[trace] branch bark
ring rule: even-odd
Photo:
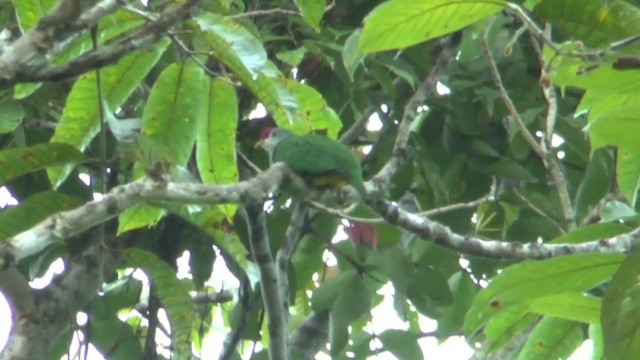
[[[57,13],[53,16],[55,10],[42,19],[38,25],[5,49],[0,56],[0,86],[8,86],[24,82],[57,81],[71,78],[116,62],[130,52],[150,45],[162,38],[168,29],[186,19],[190,16],[194,8],[199,4],[200,0],[187,0],[178,6],[168,6],[166,10],[162,12],[156,21],[151,22],[131,35],[110,45],[104,46],[97,51],[85,54],[65,64],[59,65],[47,65],[45,55],[54,47],[55,41],[60,41],[65,32],[71,30],[78,31],[91,26],[98,22],[100,18],[117,9],[119,5],[118,0],[105,0],[81,15],[77,14]],[[59,23],[68,24],[63,27],[55,24]],[[62,0],[66,1],[79,1],[77,0]]]
[[[21,275],[14,265],[0,273],[0,287],[9,299],[13,313],[13,325],[9,341],[4,349],[0,354],[0,360],[19,359],[43,359],[47,358],[51,349],[60,334],[60,330],[75,322],[76,313],[85,307],[93,297],[100,285],[101,276],[98,271],[113,271],[119,263],[118,258],[109,252],[101,252],[100,247],[94,246],[81,255],[70,259],[67,263],[67,272],[44,290],[37,290],[29,288],[27,280]],[[103,267],[96,265],[102,260]]]

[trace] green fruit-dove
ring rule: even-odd
[[[324,136],[314,134],[296,135],[287,130],[280,128],[268,128],[262,131],[259,144],[268,152],[270,163],[283,162],[294,172],[303,178],[311,187],[320,188],[339,188],[350,184],[363,198],[366,192],[363,182],[361,167],[358,159],[347,146]]]

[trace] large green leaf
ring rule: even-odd
[[[527,306],[523,304],[509,306],[502,310],[490,319],[483,331],[486,338],[490,340],[489,349],[493,350],[501,347],[508,343],[514,335],[528,328],[538,317],[538,314],[527,313]]]
[[[91,72],[80,77],[73,87],[67,98],[61,119],[50,142],[60,142],[72,145],[83,151],[100,129],[99,106],[97,95],[95,72]],[[135,52],[125,57],[117,64],[101,69],[102,93],[109,109],[113,110],[121,106],[124,102],[138,86],[163,53],[169,44],[169,40],[161,40],[148,50]],[[68,166],[63,168],[50,169],[49,177],[54,187],[58,186],[66,179],[72,168]]]
[[[640,71],[628,71],[616,70],[610,65],[605,65],[590,71],[585,71],[566,81],[569,86],[585,89],[589,92],[594,91],[594,95],[586,95],[596,97],[602,97],[607,96],[608,99],[603,98],[600,100],[609,100],[612,98],[620,96],[630,96],[637,97],[640,86],[638,82],[640,79]]]
[[[20,203],[16,206],[7,207],[0,211],[0,239],[5,239],[29,229],[43,220],[47,217],[58,212],[71,209],[82,204],[81,200],[77,198],[67,196],[54,191],[45,191],[47,192],[36,193]]]
[[[324,282],[314,291],[311,300],[311,307],[316,313],[331,308],[335,302],[338,296],[344,289],[346,285],[352,281],[352,279],[358,276],[355,271],[347,271],[339,274],[339,275]]]
[[[306,22],[314,28],[314,30],[319,31],[319,24],[324,12],[326,4],[326,0],[294,0],[295,4],[299,9],[301,13]]]
[[[273,79],[281,75],[275,66],[268,61],[267,54],[261,42],[257,39],[244,27],[231,19],[210,13],[206,13],[194,19],[196,22],[212,52],[212,55],[226,65],[261,102],[279,124],[292,124],[295,114],[296,102],[294,97],[279,86]]]
[[[118,227],[117,234],[121,234],[134,229],[153,226],[159,221],[160,221],[165,214],[165,210],[146,204],[138,204],[122,212],[118,217]]]
[[[334,110],[329,107],[320,93],[313,88],[305,84],[300,83],[294,80],[280,78],[279,82],[284,89],[294,95],[298,105],[296,111],[296,120],[292,127],[287,124],[278,124],[293,130],[304,133],[318,129],[327,131],[328,136],[335,139],[339,131],[342,126],[342,122]]]
[[[337,296],[330,312],[329,328],[329,335],[330,351],[333,357],[340,354],[348,342],[349,338],[348,331],[348,326],[362,316],[370,311],[371,307],[371,296],[369,291],[365,285],[362,276],[355,275],[345,282],[345,288]]]
[[[194,320],[195,308],[188,292],[192,289],[187,286],[188,283],[178,280],[175,271],[165,262],[160,259],[153,253],[139,249],[132,248],[124,250],[124,255],[128,260],[130,266],[140,268],[147,274],[155,286],[160,303],[167,313],[171,325],[172,347],[180,358],[188,358],[191,354],[191,339],[192,325]]]
[[[611,180],[613,172],[613,157],[608,149],[599,149],[593,152],[593,153],[585,174],[576,193],[574,207],[577,219],[581,220],[609,191],[611,186]]]
[[[632,105],[610,111],[602,116],[588,127],[590,139],[594,148],[610,145],[618,147],[617,166],[616,172],[618,182],[620,189],[630,203],[635,204],[636,196],[638,189],[640,189],[640,144],[637,140],[637,131],[640,131],[640,122],[637,114],[640,109],[639,105]]]
[[[504,308],[519,303],[528,303],[538,298],[570,292],[586,291],[600,284],[609,278],[616,270],[624,259],[624,255],[618,254],[576,254],[539,261],[529,261],[507,267],[498,275],[492,279],[489,285],[478,294],[465,319],[465,332],[470,335],[492,316]]]
[[[360,42],[360,49],[364,52],[372,52],[403,48],[456,31],[477,21],[498,12],[506,5],[506,1],[498,0],[473,1],[469,0],[437,0],[425,1],[403,0],[392,0],[383,3],[374,9],[366,18]]]
[[[626,233],[632,230],[629,226],[618,222],[604,222],[602,223],[591,224],[577,229],[573,231],[555,238],[548,242],[556,244],[565,243],[578,243],[592,241],[609,238]]]
[[[533,360],[564,359],[568,358],[583,341],[582,330],[579,323],[567,320],[547,317],[541,320],[528,337],[524,346],[517,359],[526,360]]]
[[[582,41],[589,46],[593,47],[606,46],[615,41],[624,39],[640,32],[640,10],[627,2],[619,0],[604,1],[600,0],[543,0],[534,7],[534,14],[551,23],[571,36]]]
[[[545,315],[563,319],[579,321],[585,323],[599,323],[599,317],[601,306],[601,299],[596,297],[579,293],[564,293],[562,294],[539,298],[533,301],[529,307],[529,311]]]
[[[89,329],[91,336],[90,341],[106,358],[116,360],[123,360],[135,358],[140,359],[144,357],[141,343],[136,332],[131,325],[121,321],[114,315],[108,319],[92,319],[89,323]]]
[[[143,113],[143,125],[141,131],[141,137],[151,141],[149,143],[160,144],[163,148],[167,148],[171,157],[170,162],[184,167],[190,158],[195,141],[199,122],[205,121],[206,92],[202,91],[205,84],[205,76],[201,67],[193,61],[188,60],[181,63],[175,63],[164,69],[152,88]]]
[[[93,298],[89,304],[89,308],[92,319],[98,318],[103,319],[108,319],[113,316],[118,314],[121,309],[133,309],[140,301],[140,296],[142,292],[143,286],[142,282],[130,276],[128,276],[108,284],[104,288],[104,293]]]
[[[388,329],[377,336],[383,344],[385,350],[391,352],[399,360],[415,360],[424,359],[424,355],[418,343],[416,334],[400,330],[392,329]]]
[[[466,272],[459,271],[455,273],[449,278],[448,283],[453,296],[453,301],[451,305],[446,308],[442,317],[438,318],[438,333],[444,335],[455,333],[461,329],[464,323],[465,315],[470,307],[477,292],[477,286]]]
[[[55,5],[58,2],[54,0],[16,0],[12,1],[15,8],[16,17],[21,31],[23,33],[32,28],[35,27],[39,20],[51,10]]]
[[[0,151],[0,184],[8,180],[34,171],[54,166],[66,164],[76,164],[84,160],[84,156],[74,147],[66,144],[56,143],[50,143],[46,144],[40,144],[24,148],[17,148]]]
[[[238,120],[238,102],[235,89],[228,79],[206,80],[208,90],[206,106],[206,116],[199,122],[197,134],[197,144],[196,159],[200,175],[204,183],[221,184],[233,183],[238,181],[238,173],[236,161],[236,128]],[[221,209],[231,222],[238,205],[222,205]]]
[[[605,359],[634,359],[640,356],[640,314],[640,288],[638,284],[638,277],[640,273],[640,249],[636,249],[622,264],[611,280],[603,298],[601,317],[602,329],[604,337],[604,343]]]
[[[24,110],[23,106],[19,103],[14,101],[2,101],[0,104],[0,134],[10,133],[12,131],[20,124],[24,117]]]

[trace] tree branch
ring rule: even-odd
[[[19,273],[16,267],[12,266],[7,270],[0,272],[0,285],[12,304],[13,314],[13,325],[9,342],[0,354],[0,360],[19,359],[44,359],[48,357],[50,351],[60,334],[60,329],[64,328],[69,324],[75,322],[76,313],[85,307],[94,296],[99,286],[100,271],[113,271],[119,263],[118,258],[110,253],[101,252],[101,248],[94,246],[81,255],[70,259],[67,263],[67,272],[53,281],[50,286],[43,290],[29,289],[29,299],[23,303],[16,303],[26,299],[15,297],[18,293],[14,290],[19,289],[22,296],[28,286],[26,280]],[[14,286],[5,287],[9,285],[5,280],[8,275],[23,280]],[[104,268],[98,267],[101,256],[104,261]]]
[[[260,205],[253,204],[245,209],[246,219],[249,229],[249,240],[253,258],[259,268],[260,278],[260,287],[268,321],[269,341],[269,359],[285,360],[289,359],[289,350],[287,345],[288,313],[287,301],[282,296],[279,285],[279,275],[274,262],[271,252],[269,240],[266,231],[266,226],[265,213]]]
[[[101,199],[90,202],[78,208],[52,215],[34,227],[0,243],[0,270],[5,269],[14,262],[41,251],[48,245],[66,240],[87,230],[92,227],[116,216],[125,210],[143,202],[171,201],[190,204],[251,203],[261,202],[269,192],[284,183],[295,181],[292,174],[284,164],[276,164],[266,171],[246,181],[229,185],[211,185],[169,182],[163,176],[150,175],[113,189]]]
[[[292,216],[288,227],[285,234],[285,238],[277,254],[276,261],[278,269],[278,286],[280,290],[283,311],[285,315],[285,336],[288,336],[289,312],[289,300],[290,296],[289,289],[289,262],[300,238],[308,208],[303,204],[296,200],[294,204]]]
[[[426,99],[435,89],[437,82],[448,65],[455,56],[461,37],[459,34],[454,34],[447,38],[437,59],[436,63],[427,77],[418,87],[405,106],[402,118],[399,124],[395,143],[389,160],[384,166],[370,181],[375,187],[376,192],[381,193],[388,185],[393,175],[402,164],[407,160],[411,145],[408,143],[409,137],[413,123],[417,117],[419,109]]]
[[[166,10],[162,12],[156,21],[151,22],[131,35],[113,44],[102,47],[98,50],[79,57],[65,64],[44,66],[41,47],[36,46],[37,42],[41,36],[37,31],[32,36],[30,32],[10,46],[0,57],[0,86],[7,86],[23,82],[56,81],[71,78],[104,66],[114,63],[132,51],[147,47],[160,39],[169,28],[186,19],[190,16],[193,9],[199,4],[200,0],[187,0],[179,6],[168,6]],[[95,17],[106,12],[102,7],[79,19],[75,26],[83,27],[98,19]],[[49,45],[45,49],[45,54],[53,45]],[[38,55],[38,61],[34,63],[36,55]]]
[[[453,232],[447,227],[438,223],[405,211],[385,199],[372,197],[367,199],[367,204],[390,224],[396,225],[413,233],[425,241],[430,241],[454,251],[472,255],[501,260],[512,260],[541,259],[577,253],[625,253],[640,243],[640,227],[629,233],[605,239],[577,244],[545,244],[534,242],[525,243],[514,240],[507,241],[487,240],[478,237],[460,235]]]
[[[558,163],[556,155],[551,149],[551,140],[557,114],[557,101],[553,87],[546,73],[544,64],[542,64],[541,84],[548,106],[545,135],[539,144],[526,126],[503,84],[497,65],[489,47],[488,36],[493,21],[490,21],[485,28],[481,40],[485,56],[495,85],[499,92],[501,98],[510,115],[511,120],[515,122],[524,138],[534,152],[540,157],[553,180],[554,185],[558,194],[563,212],[564,221],[570,230],[576,227],[575,215],[567,187],[567,182]]]

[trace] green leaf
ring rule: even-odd
[[[589,336],[593,343],[593,349],[592,353],[591,360],[600,360],[604,358],[604,345],[603,340],[602,327],[600,323],[596,324],[591,324],[589,327]]]
[[[205,121],[207,93],[203,91],[205,76],[202,68],[192,61],[188,60],[181,63],[175,63],[164,69],[152,88],[143,113],[143,124],[140,136],[167,147],[171,157],[170,162],[181,166],[186,165],[191,155],[196,138],[199,123]]]
[[[15,8],[16,17],[18,21],[19,28],[23,34],[28,30],[36,26],[39,20],[51,10],[55,5],[58,2],[54,0],[14,0],[12,2]]]
[[[538,298],[531,303],[529,307],[529,311],[548,316],[587,323],[599,323],[599,317],[601,306],[601,299],[596,297],[579,293],[565,293],[551,296]]]
[[[335,356],[341,353],[348,341],[348,326],[362,316],[370,311],[371,305],[371,296],[361,276],[354,274],[349,280],[345,282],[345,288],[337,296],[330,312],[330,320],[329,339],[331,356]]]
[[[114,316],[109,319],[104,320],[100,319],[92,319],[89,323],[89,330],[91,334],[90,341],[102,354],[110,359],[117,360],[123,360],[135,358],[140,359],[144,357],[144,354],[140,340],[137,335],[132,326],[120,320]]]
[[[301,12],[303,17],[307,23],[313,27],[316,32],[319,32],[319,24],[323,16],[325,10],[326,4],[326,0],[294,0],[295,4]]]
[[[206,107],[206,116],[198,123],[196,160],[203,183],[220,184],[234,183],[238,181],[238,173],[236,161],[236,127],[238,119],[238,102],[235,89],[228,79],[218,79],[207,80],[208,95]],[[221,205],[220,207],[231,223],[238,205]]]
[[[626,233],[632,230],[629,226],[618,222],[606,222],[593,224],[582,227],[560,236],[548,242],[549,243],[557,244],[564,243],[570,244],[571,243],[579,243],[609,238]]]
[[[477,286],[466,272],[458,271],[451,276],[448,281],[453,297],[453,301],[451,305],[447,307],[442,316],[438,320],[438,326],[437,331],[444,336],[458,332],[464,323],[465,315],[472,304],[474,298],[477,293]]]
[[[342,49],[342,60],[350,79],[353,80],[353,75],[365,56],[365,54],[361,53],[358,47],[358,44],[360,40],[361,33],[361,29],[356,29],[347,39]]]
[[[527,306],[523,304],[516,305],[507,307],[491,318],[484,329],[484,334],[490,341],[490,345],[489,350],[494,350],[500,348],[511,340],[514,334],[516,334],[528,328],[538,317],[538,315],[527,312]]]
[[[379,340],[382,342],[384,350],[388,351],[394,355],[400,360],[415,360],[424,359],[424,354],[418,343],[416,334],[401,330],[389,329],[378,335]]]
[[[278,125],[292,130],[298,133],[307,133],[313,130],[326,130],[329,137],[336,139],[339,131],[342,126],[342,122],[333,109],[328,106],[320,93],[316,90],[309,86],[290,79],[280,78],[279,81],[281,88],[294,96],[297,103],[296,116],[296,120],[293,125],[278,123]]]
[[[277,69],[268,59],[267,54],[260,40],[256,39],[251,32],[233,20],[216,14],[206,13],[194,19],[204,37],[204,41],[210,46],[213,56],[223,63],[236,74],[242,83],[263,103],[265,107],[278,124],[293,124],[297,105],[295,98],[279,86],[274,79],[281,75]]]
[[[630,217],[637,215],[633,208],[632,208],[626,203],[619,201],[614,200],[612,201],[608,201],[600,212],[601,220],[605,222],[611,222]]]
[[[130,309],[139,303],[143,285],[141,281],[130,277],[126,277],[105,285],[104,294],[96,296],[90,301],[89,308],[92,319],[108,319],[118,314],[118,311],[122,309]]]
[[[167,313],[171,327],[172,347],[178,356],[185,356],[189,357],[191,354],[191,337],[192,325],[194,320],[195,308],[189,296],[188,290],[191,290],[186,283],[177,279],[175,271],[166,263],[150,252],[139,249],[131,248],[123,250],[124,257],[128,260],[129,266],[141,268],[147,275],[155,286],[160,302]]]
[[[72,145],[83,151],[100,129],[99,108],[96,85],[95,72],[91,72],[83,75],[77,80],[67,98],[61,119],[50,142],[59,142]],[[116,64],[101,69],[102,89],[104,99],[110,109],[115,109],[121,106],[124,102],[139,85],[167,48],[170,40],[162,39],[148,50],[135,52],[125,57]],[[49,178],[55,189],[64,181],[71,171],[71,166],[49,170]]]
[[[575,254],[538,261],[528,261],[507,267],[500,274],[493,278],[489,285],[478,294],[465,319],[465,332],[468,334],[472,333],[494,314],[506,307],[521,302],[530,302],[538,298],[564,293],[586,291],[600,284],[609,278],[616,270],[624,259],[624,255],[618,254]]]
[[[38,144],[30,147],[9,149],[0,151],[0,183],[3,183],[13,178],[35,171],[49,167],[67,164],[76,164],[84,160],[84,156],[74,147],[66,144],[54,143]]]
[[[364,52],[374,52],[407,47],[422,42],[456,31],[497,12],[505,7],[507,1],[497,0],[473,1],[469,0],[438,0],[424,1],[402,0],[392,0],[383,3],[375,8],[366,18],[360,42],[360,49]]]
[[[374,265],[392,281],[395,291],[403,293],[407,290],[411,279],[410,275],[414,273],[413,265],[406,255],[403,249],[397,247],[371,253],[367,261],[368,264]]]
[[[530,182],[536,182],[537,180],[530,172],[530,171],[515,161],[507,160],[501,160],[501,161],[488,165],[484,168],[487,172],[501,178],[505,178],[515,180]]]
[[[568,358],[583,341],[582,330],[579,323],[567,320],[547,317],[541,320],[527,338],[523,348],[517,359],[526,360],[533,360],[564,359]]]
[[[346,271],[331,279],[322,283],[313,293],[311,300],[311,306],[314,311],[317,312],[331,308],[339,295],[348,283],[352,282],[352,279],[358,276],[355,271]]]
[[[138,204],[122,212],[118,218],[118,227],[117,234],[119,235],[131,230],[146,227],[150,227],[154,225],[163,218],[167,211],[162,209],[145,204]]]
[[[20,202],[18,205],[4,208],[0,213],[0,239],[6,239],[29,229],[42,221],[50,215],[82,205],[82,201],[78,198],[72,197],[53,191],[48,191],[37,193],[30,196],[25,200]]]
[[[622,264],[611,280],[603,298],[601,316],[602,330],[604,337],[604,345],[605,359],[633,359],[640,356],[640,344],[637,340],[640,335],[640,304],[637,297],[638,283],[638,277],[640,273],[640,249],[635,249]]]
[[[281,51],[276,54],[276,58],[293,67],[297,67],[303,59],[307,51],[307,49],[303,47],[293,50]]]
[[[543,0],[534,7],[534,14],[544,19],[571,36],[584,42],[591,47],[607,46],[612,42],[627,38],[640,32],[640,10],[627,2],[618,0],[604,2],[600,0]]]
[[[617,175],[617,182],[621,192],[631,204],[631,206],[635,208],[637,201],[637,194],[640,187],[640,147],[634,146],[632,149],[620,148],[618,152],[616,173]]]
[[[611,180],[613,173],[613,164],[614,160],[609,150],[602,148],[594,151],[584,176],[576,193],[574,204],[575,213],[578,219],[584,218],[595,205],[608,193],[611,186]]]
[[[0,103],[0,134],[5,134],[10,132],[14,130],[21,122],[24,117],[24,110],[22,106],[19,102],[11,101],[4,101]]]

